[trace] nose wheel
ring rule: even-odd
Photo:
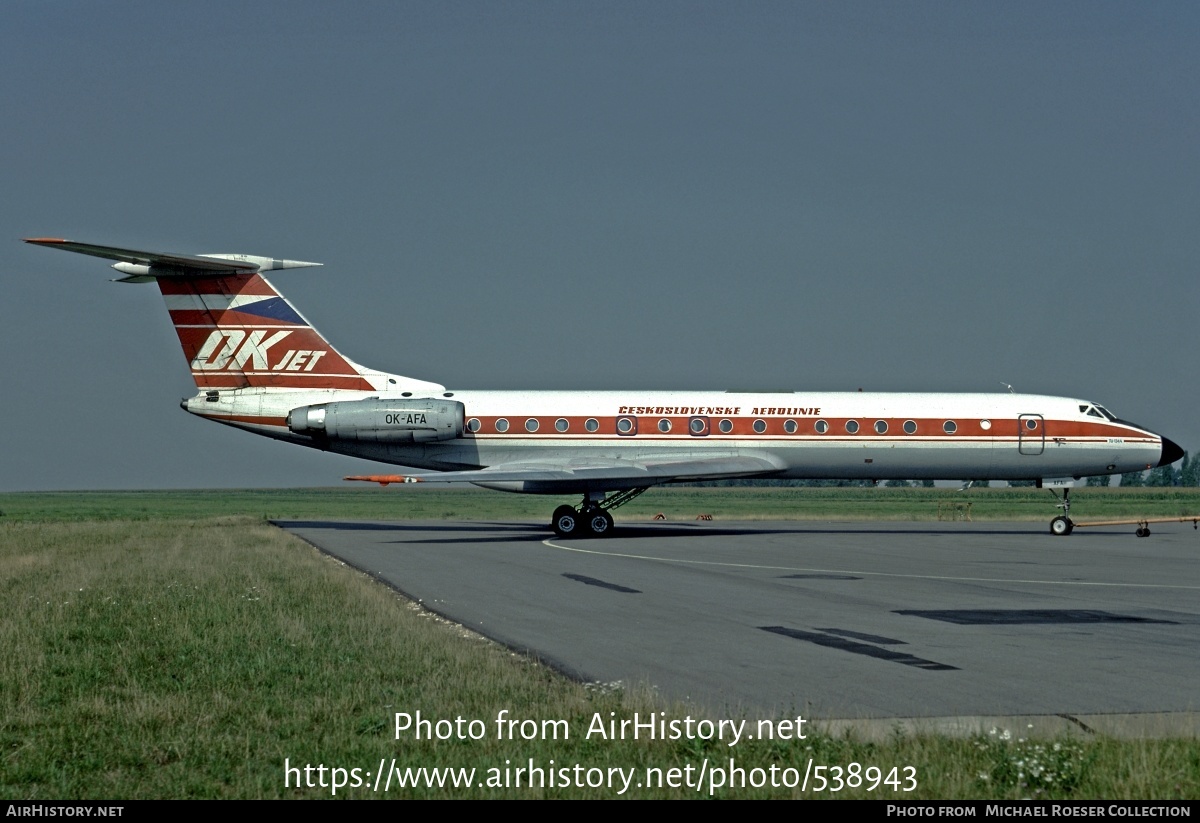
[[[1051,533],[1057,536],[1067,536],[1073,531],[1074,525],[1068,517],[1062,516],[1058,516],[1051,521],[1050,528]]]
[[[1063,514],[1052,519],[1050,526],[1050,530],[1053,535],[1060,536],[1067,536],[1071,534],[1075,526],[1069,515],[1070,506],[1069,489],[1064,487],[1062,501],[1055,505],[1063,510]]]

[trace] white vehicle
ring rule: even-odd
[[[232,254],[190,256],[145,252],[38,237],[25,242],[116,260],[121,282],[157,282],[199,391],[180,406],[196,415],[275,439],[423,471],[347,478],[377,482],[466,482],[508,492],[582,495],[579,507],[560,506],[550,522],[557,534],[606,534],[612,527],[611,510],[658,483],[729,478],[1033,480],[1064,489],[1063,514],[1050,523],[1053,534],[1070,534],[1069,486],[1081,477],[1136,471],[1172,463],[1184,455],[1180,446],[1087,400],[1039,395],[944,393],[754,393],[707,391],[464,391],[360,366],[334,349],[261,273],[320,264]]]

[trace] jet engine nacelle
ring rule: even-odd
[[[465,409],[461,402],[438,399],[387,399],[371,398],[357,401],[340,401],[295,408],[288,414],[287,425],[292,432],[304,436],[363,442],[394,443],[440,441],[454,439],[463,436]]]

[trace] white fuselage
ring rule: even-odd
[[[528,465],[670,457],[752,455],[772,461],[780,478],[943,479],[1044,479],[1138,471],[1157,465],[1163,453],[1163,438],[1141,427],[1103,415],[1087,400],[1022,394],[657,392],[653,391],[447,391],[433,396],[463,403],[467,429],[460,438],[429,443],[318,442],[289,431],[285,419],[293,408],[334,401],[401,397],[383,392],[332,390],[278,390],[266,388],[222,392],[215,400],[202,394],[185,402],[188,411],[268,436],[390,464],[434,470],[462,470],[517,463]],[[506,491],[567,491],[561,484],[493,483]]]

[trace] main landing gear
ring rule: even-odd
[[[1062,500],[1055,505],[1063,510],[1063,514],[1052,519],[1050,526],[1050,530],[1053,535],[1060,536],[1067,536],[1071,534],[1075,526],[1074,522],[1069,517],[1070,504],[1069,495],[1070,488],[1064,488]],[[1050,493],[1054,494],[1053,489]]]
[[[646,491],[646,486],[625,491],[597,500],[587,493],[579,507],[563,505],[555,509],[550,526],[559,537],[605,536],[610,534],[614,526],[614,521],[610,511],[630,501]]]

